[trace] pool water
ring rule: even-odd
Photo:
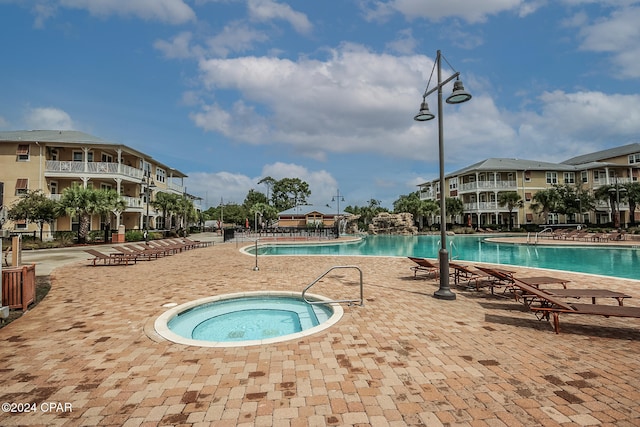
[[[462,261],[512,265],[570,271],[633,279],[640,279],[640,248],[608,247],[604,245],[576,246],[544,246],[544,241],[536,245],[497,243],[487,241],[487,236],[469,235],[448,236],[447,243],[450,259]],[[437,258],[440,247],[440,235],[420,235],[418,236],[367,236],[363,240],[352,243],[335,243],[304,245],[266,245],[258,247],[258,255],[350,255],[414,257]],[[246,250],[254,254],[253,247]]]
[[[168,327],[174,333],[185,338],[204,341],[227,342],[232,342],[262,340],[294,334],[315,327],[328,320],[334,312],[330,306],[323,304],[309,304],[300,298],[288,296],[247,296],[215,301],[199,305],[181,312],[169,320]]]

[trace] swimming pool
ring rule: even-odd
[[[640,279],[640,248],[615,248],[597,245],[580,247],[570,246],[553,246],[499,243],[487,241],[487,236],[469,235],[448,236],[447,243],[451,259],[473,262],[481,262],[570,271],[633,279]],[[284,244],[270,245],[266,244],[258,247],[258,255],[349,255],[415,257],[437,258],[440,247],[440,235],[419,235],[417,236],[367,236],[363,240],[350,243],[341,243],[329,242],[325,244],[301,245],[288,245]],[[252,248],[247,248],[247,252],[254,253]]]
[[[181,344],[211,347],[246,346],[273,343],[298,338],[312,334],[327,328],[339,320],[343,312],[340,307],[322,303],[312,305],[303,300],[300,293],[268,291],[221,295],[188,302],[165,312],[155,322],[156,332],[166,339]],[[326,298],[316,295],[309,295],[310,301],[328,301]]]

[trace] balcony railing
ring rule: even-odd
[[[466,203],[462,206],[464,206],[464,211],[495,211],[500,208],[497,202],[475,202],[473,203]]]
[[[497,190],[516,189],[517,185],[516,181],[477,181],[473,182],[465,183],[459,185],[459,191],[463,192],[481,190]]]
[[[143,198],[139,198],[126,196],[120,196],[125,202],[126,208],[142,208],[145,206]],[[60,201],[62,197],[62,194],[52,194],[48,196],[52,200],[56,201]]]
[[[64,161],[46,160],[45,172],[51,172],[63,174],[85,174],[83,173],[94,174],[123,175],[131,178],[140,179],[144,176],[144,171],[127,165],[115,163],[103,162],[86,162]]]

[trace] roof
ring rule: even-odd
[[[447,174],[447,177],[457,176],[476,171],[511,171],[538,170],[571,171],[577,170],[574,166],[570,165],[532,160],[519,159],[501,158],[489,158],[449,174]]]
[[[320,213],[324,215],[334,215],[347,216],[352,214],[343,211],[338,213],[333,207],[328,206],[320,207],[312,205],[299,205],[297,206],[278,213],[279,216],[295,216],[293,215],[305,216],[311,213],[316,212]]]
[[[612,148],[571,158],[561,163],[575,165],[593,162],[596,162],[613,158],[636,153],[640,153],[640,143],[634,143],[626,145]]]
[[[160,162],[149,155],[143,153],[123,144],[108,141],[98,137],[80,131],[70,130],[21,130],[17,131],[0,131],[0,143],[5,142],[26,142],[39,143],[80,145],[84,144],[110,146],[108,147],[119,147],[146,160],[150,160],[162,167],[173,172],[175,177],[179,178],[189,176],[184,173],[174,168]]]

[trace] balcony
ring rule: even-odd
[[[139,180],[144,176],[144,171],[123,164],[104,162],[85,162],[63,161],[47,160],[45,167],[45,176],[55,176],[59,177],[66,176],[97,175],[107,175],[112,176],[117,175],[134,179]]]
[[[485,211],[494,212],[498,210],[506,210],[506,208],[501,208],[497,202],[476,202],[472,203],[464,203],[463,208],[465,212],[483,212]]]
[[[459,185],[459,191],[462,192],[484,191],[491,190],[496,191],[513,190],[517,190],[517,185],[516,181],[477,181],[473,182],[465,183]]]
[[[126,210],[131,208],[136,209],[141,209],[145,206],[143,198],[130,197],[126,196],[120,196],[125,202]],[[62,197],[62,194],[50,194],[49,197],[52,200],[56,201],[60,201]]]

